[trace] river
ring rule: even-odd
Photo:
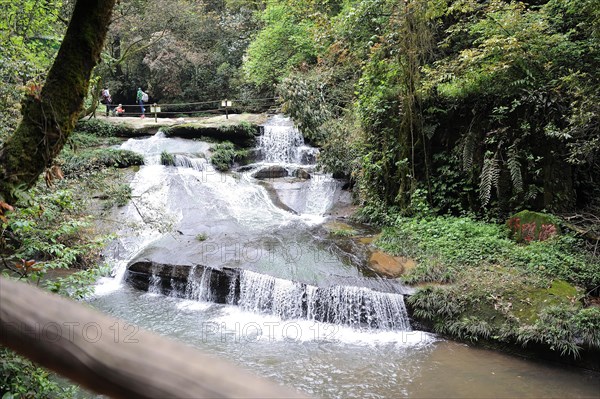
[[[322,230],[331,207],[345,195],[338,181],[315,171],[315,149],[305,145],[300,133],[287,119],[277,115],[266,124],[258,148],[260,161],[238,173],[219,173],[208,163],[210,142],[169,138],[160,132],[153,137],[129,140],[120,147],[144,154],[145,164],[132,180],[132,202],[120,210],[121,229],[106,255],[114,267],[114,277],[102,279],[89,303],[105,312],[158,333],[175,338],[216,356],[226,358],[260,375],[320,398],[476,397],[599,397],[600,379],[596,373],[528,360],[449,341],[432,334],[412,329],[404,307],[404,296],[411,289],[389,281],[365,277],[351,257],[343,256]],[[141,259],[183,265],[192,271],[186,283],[169,281],[152,272],[147,277],[147,291],[136,290],[127,281],[127,265]],[[253,174],[274,166],[283,168],[290,177],[258,179]],[[229,269],[226,292],[218,295],[213,273]],[[163,151],[174,154],[176,166],[162,166],[160,160]],[[310,179],[292,178],[301,172],[310,174]],[[274,205],[273,191],[285,207]],[[196,265],[210,265],[215,271]]]

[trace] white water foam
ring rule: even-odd
[[[220,315],[209,319],[208,323],[215,323],[210,328],[216,339],[236,340],[247,343],[258,342],[314,342],[321,343],[325,342],[349,344],[365,346],[373,346],[390,344],[399,347],[416,347],[429,345],[439,339],[435,335],[420,331],[397,331],[362,329],[302,319],[282,319],[274,315],[258,314],[231,305],[223,307]]]

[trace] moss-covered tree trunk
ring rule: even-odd
[[[92,70],[99,60],[101,50],[103,46],[115,0],[78,0],[66,33],[57,56],[41,91],[32,88],[23,101],[22,113],[24,118],[15,132],[0,150],[0,199],[11,200],[13,189],[29,189],[62,149],[75,125],[86,95]]]

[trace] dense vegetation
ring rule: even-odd
[[[191,108],[218,108],[212,101],[227,98],[245,99],[250,110],[267,104],[252,99],[281,95],[284,110],[292,115],[308,138],[324,147],[320,161],[327,170],[352,177],[366,219],[376,219],[390,209],[410,215],[415,192],[438,212],[459,215],[471,212],[498,218],[520,209],[543,209],[553,212],[597,209],[600,136],[598,112],[600,80],[596,66],[600,60],[598,23],[600,12],[595,0],[490,1],[462,0],[391,1],[381,0],[339,0],[322,2],[289,0],[204,2],[126,0],[115,7],[102,60],[93,75],[89,101],[97,100],[101,85],[111,88],[114,102],[132,103],[137,87],[142,87],[161,103],[197,103]],[[5,138],[17,119],[22,87],[34,89],[42,83],[59,44],[73,4],[57,2],[41,7],[30,1],[10,5],[1,40],[3,89],[2,134]],[[169,113],[185,112],[189,106],[171,107]]]
[[[291,1],[269,1],[263,14],[265,26],[248,49],[246,70],[256,84],[276,84],[288,110],[311,138],[323,144],[322,164],[333,171],[351,175],[357,183],[359,198],[369,218],[390,207],[409,214],[414,193],[421,189],[432,207],[442,213],[462,214],[472,211],[497,217],[525,208],[565,211],[596,205],[599,172],[598,73],[596,66],[600,59],[598,29],[600,10],[593,1],[446,1],[357,1],[301,2]],[[294,56],[272,50],[276,48],[295,49]]]

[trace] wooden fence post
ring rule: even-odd
[[[16,351],[43,366],[53,370],[94,391],[116,398],[272,398],[305,397],[299,393],[251,374],[217,357],[205,354],[189,346],[138,328],[124,321],[106,315],[85,305],[42,290],[33,286],[0,277],[0,343]]]

